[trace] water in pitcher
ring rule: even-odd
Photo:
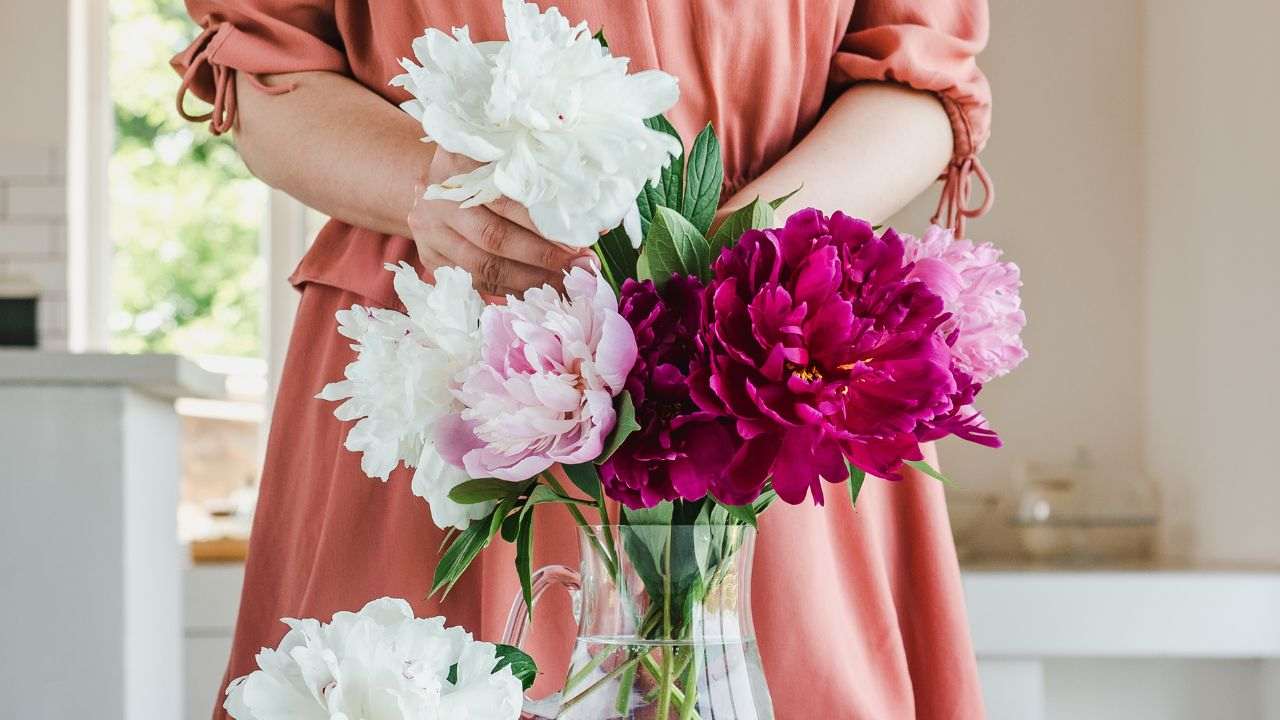
[[[580,572],[553,565],[534,574],[533,597],[550,585],[560,585],[572,592],[578,625],[570,667],[561,693],[525,705],[526,716],[544,720],[773,720],[774,716],[751,621],[750,588],[754,530],[743,525],[658,525],[584,528]],[[527,627],[527,606],[518,601],[513,609],[505,642],[518,645]]]
[[[731,638],[702,639],[691,642],[640,640],[634,637],[583,636],[577,640],[566,689],[559,704],[557,720],[772,720],[773,716],[756,641]],[[662,718],[662,683],[657,679],[664,675],[678,679],[670,684],[666,718]]]

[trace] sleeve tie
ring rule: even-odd
[[[174,59],[173,64],[182,70],[182,76],[176,99],[178,113],[186,120],[196,122],[209,121],[211,132],[215,135],[220,135],[232,129],[236,121],[237,101],[234,84],[237,70],[229,66],[216,61],[215,57],[220,47],[237,32],[233,24],[225,23],[210,25],[196,38],[186,50]],[[212,108],[203,114],[190,114],[184,107],[186,95],[196,84],[201,82],[200,74],[207,69],[212,83]],[[246,76],[255,88],[269,95],[279,95],[292,91],[297,86],[293,84],[274,86],[267,85],[255,74],[246,72]]]
[[[989,211],[994,201],[995,194],[992,181],[975,153],[952,159],[945,172],[939,177],[945,182],[936,211],[930,222],[952,229],[959,238],[965,237],[965,226],[967,219],[980,217]],[[974,177],[983,187],[983,201],[978,207],[971,206],[971,195]]]

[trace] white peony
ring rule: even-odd
[[[410,265],[386,266],[395,273],[394,286],[408,313],[357,306],[337,312],[340,333],[353,340],[357,358],[346,367],[344,380],[327,385],[316,397],[326,400],[344,400],[335,410],[335,416],[344,421],[357,420],[346,437],[345,448],[362,453],[361,468],[368,477],[385,480],[399,463],[415,468],[412,491],[428,502],[433,520],[439,527],[465,529],[471,521],[484,517],[493,509],[493,503],[459,504],[447,498],[450,490],[469,479],[466,472],[445,462],[439,455],[432,433],[440,418],[460,408],[452,395],[457,376],[479,359],[480,340],[479,321],[484,305],[467,272],[448,266],[435,271],[435,285],[422,281]]]
[[[527,207],[538,230],[547,238],[574,247],[589,247],[604,232],[624,222],[635,243],[639,225],[635,199],[647,180],[656,179],[670,160],[681,152],[675,138],[645,126],[642,121],[670,109],[679,97],[676,78],[658,70],[627,74],[628,58],[614,57],[591,34],[585,22],[572,27],[555,7],[542,13],[536,5],[515,0],[503,0],[508,41],[473,44],[467,27],[454,29],[452,37],[432,27],[411,45],[418,61],[401,59],[405,73],[391,80],[415,97],[401,106],[420,121],[429,139],[446,150],[486,164],[427,189],[426,198],[460,201],[465,206],[484,204],[504,195]]]
[[[507,667],[494,671],[497,660],[495,645],[475,641],[463,628],[445,627],[443,618],[417,619],[406,601],[383,597],[369,603],[357,613],[338,612],[327,626],[313,619],[284,619],[290,629],[276,649],[263,649],[256,657],[259,669],[230,683],[223,707],[236,720],[517,720],[523,700],[521,683]]]

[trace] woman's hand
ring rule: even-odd
[[[560,287],[564,270],[576,262],[588,264],[591,252],[566,249],[538,235],[526,209],[505,197],[487,205],[464,209],[455,201],[423,199],[420,187],[418,197],[407,219],[422,262],[428,273],[442,266],[457,266],[470,272],[477,291],[490,296],[503,296],[509,293],[519,294],[528,288],[548,284]],[[475,169],[480,165],[467,158],[436,148],[426,179],[427,184],[439,183],[455,175]]]

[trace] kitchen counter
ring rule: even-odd
[[[20,349],[0,349],[0,385],[23,386],[119,386],[130,387],[153,397],[172,399],[180,397],[221,398],[226,394],[225,377],[205,370],[187,358],[169,354],[70,353]]]
[[[980,656],[1094,657],[1280,658],[1280,568],[1166,562],[1086,568],[1037,565],[993,564],[965,568],[964,584],[975,647]]]
[[[1280,677],[1280,567],[1266,567],[1165,562],[1083,567],[1011,562],[988,562],[965,565],[963,579],[973,639],[990,720],[1037,720],[1047,716],[1046,665],[1060,659],[1123,658],[1138,660],[1221,659],[1259,661],[1268,669],[1258,677]],[[200,717],[225,658],[243,569],[239,564],[197,565],[187,572],[188,687],[199,693],[191,717]]]

